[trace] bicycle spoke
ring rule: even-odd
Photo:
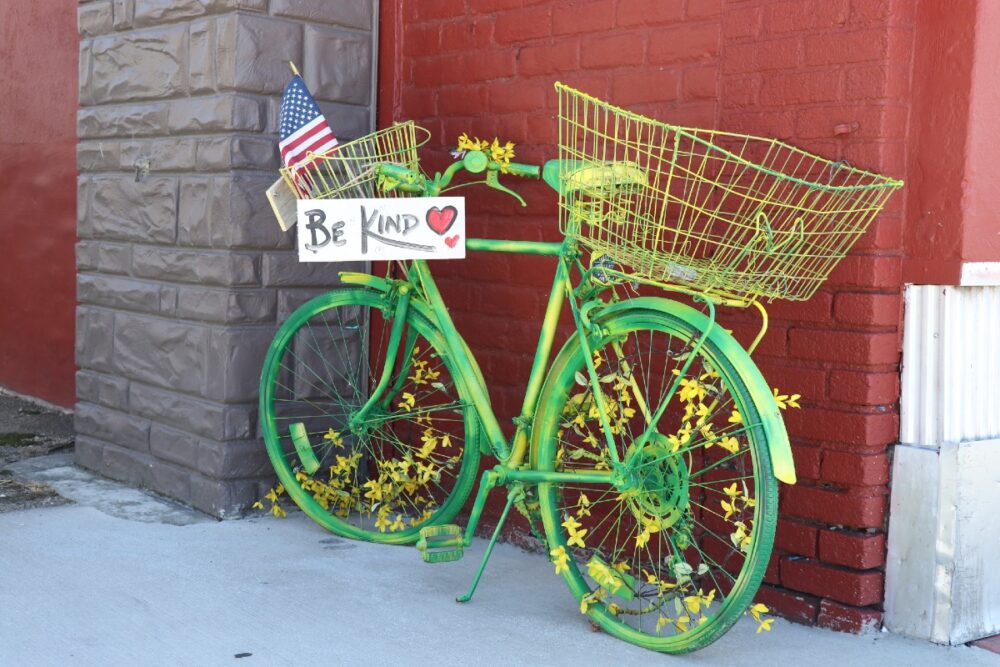
[[[320,307],[301,322],[271,362],[271,396],[262,414],[269,454],[279,473],[285,470],[288,492],[298,504],[311,503],[313,516],[329,529],[351,536],[377,540],[400,537],[413,542],[422,523],[448,521],[460,508],[474,480],[478,461],[478,446],[467,450],[465,441],[473,409],[456,384],[445,358],[440,353],[441,339],[431,325],[412,312],[402,331],[399,349],[394,359],[386,358],[392,320],[380,310],[378,293],[354,289],[340,306]],[[304,442],[293,443],[289,428],[301,423],[310,452],[299,451]],[[389,372],[379,396],[371,397],[388,364]],[[308,474],[299,460],[300,455],[311,461]],[[368,403],[367,415],[358,419],[357,411]]]
[[[759,479],[750,452],[763,428],[750,409],[738,402],[745,396],[730,391],[735,381],[724,366],[704,356],[712,342],[708,341],[696,352],[697,337],[676,336],[673,332],[638,325],[614,344],[609,342],[592,350],[595,359],[608,362],[597,369],[615,445],[631,485],[599,489],[579,481],[552,485],[557,491],[542,495],[543,506],[555,509],[563,543],[576,545],[570,570],[588,587],[581,608],[599,604],[613,621],[601,624],[607,629],[656,637],[667,643],[687,641],[684,637],[733,619],[732,594],[743,600],[752,538],[757,532]],[[565,472],[610,469],[599,416],[590,407],[596,400],[593,387],[576,383],[575,374],[584,370],[581,364],[564,371],[558,390],[566,397],[556,426],[561,434],[547,451],[558,456],[553,469]],[[586,549],[577,548],[580,540],[585,540]],[[656,424],[649,420],[659,412]]]

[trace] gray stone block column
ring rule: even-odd
[[[377,0],[84,0],[79,4],[80,55],[78,267],[76,457],[79,464],[113,478],[152,489],[219,517],[236,515],[263,494],[272,472],[257,431],[257,384],[264,353],[278,323],[306,299],[336,285],[336,266],[296,263],[293,232],[282,234],[271,213],[263,192],[277,177],[277,120],[281,92],[291,76],[287,61],[295,61],[341,140],[366,134],[373,126]]]

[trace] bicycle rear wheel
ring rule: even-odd
[[[449,522],[465,502],[478,471],[477,416],[449,356],[441,353],[446,344],[437,328],[411,303],[387,387],[364,420],[352,419],[372,394],[383,371],[395,312],[389,295],[369,289],[349,288],[324,294],[299,307],[278,331],[265,359],[261,380],[260,407],[262,429],[269,457],[288,494],[305,513],[325,528],[347,537],[387,543],[414,543],[422,526]]]
[[[701,332],[676,311],[635,310],[600,323],[605,335],[593,351],[619,458],[630,470],[618,484],[546,483],[537,487],[550,555],[586,614],[610,634],[652,650],[674,653],[693,651],[719,639],[748,607],[761,582],[772,549],[777,515],[777,489],[767,445],[769,434],[759,417],[763,410],[777,410],[771,396],[752,395],[744,374],[757,371],[744,353],[742,359],[728,358],[717,343],[725,333],[719,330],[695,351]],[[579,472],[610,470],[611,460],[578,339],[574,336],[561,352],[545,385],[533,434],[533,463],[542,471]],[[641,437],[662,401],[668,401],[651,437]],[[677,380],[676,393],[668,395]]]

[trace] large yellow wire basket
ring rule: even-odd
[[[414,170],[419,170],[418,148],[429,140],[429,132],[408,120],[339,145],[330,152],[320,155],[309,155],[304,163],[292,168],[285,167],[280,169],[281,175],[298,199],[365,198],[389,196],[396,197],[409,196],[401,191],[383,192],[380,188],[376,166],[383,163],[391,163]]]
[[[744,298],[808,300],[868,227],[890,195],[902,182],[809,154],[776,140],[709,130],[672,126],[629,112],[558,83],[560,129],[559,135],[561,166],[560,230],[622,266],[625,273],[660,283],[681,285],[694,290]]]

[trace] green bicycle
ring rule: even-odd
[[[344,537],[394,544],[416,544],[426,562],[455,561],[470,543],[488,496],[495,488],[506,488],[506,503],[470,589],[459,600],[470,599],[512,507],[526,516],[584,613],[615,637],[655,650],[681,654],[718,640],[748,607],[759,618],[761,605],[750,607],[771,554],[777,515],[777,481],[796,482],[791,450],[775,397],[745,349],[715,320],[716,306],[755,307],[763,318],[757,344],[768,327],[763,299],[808,299],[862,233],[900,182],[815,157],[773,140],[665,125],[559,85],[560,156],[541,167],[512,162],[509,147],[461,138],[457,160],[445,171],[429,178],[419,169],[417,127],[403,123],[343,145],[334,153],[319,157],[306,197],[434,196],[453,188],[458,172],[483,175],[482,182],[524,202],[500,177],[541,178],[559,193],[561,243],[468,238],[469,251],[523,253],[554,257],[557,263],[531,372],[512,437],[506,437],[492,409],[485,378],[453,323],[426,261],[392,262],[383,276],[342,272],[342,287],[304,303],[280,328],[264,361],[259,408],[265,444],[281,484],[304,512],[322,526]],[[558,326],[567,304],[573,332],[554,355]],[[450,523],[465,505],[478,477],[479,486],[464,529]],[[480,456],[494,455],[500,463],[481,473]],[[684,296],[697,307],[663,297],[664,291]]]

